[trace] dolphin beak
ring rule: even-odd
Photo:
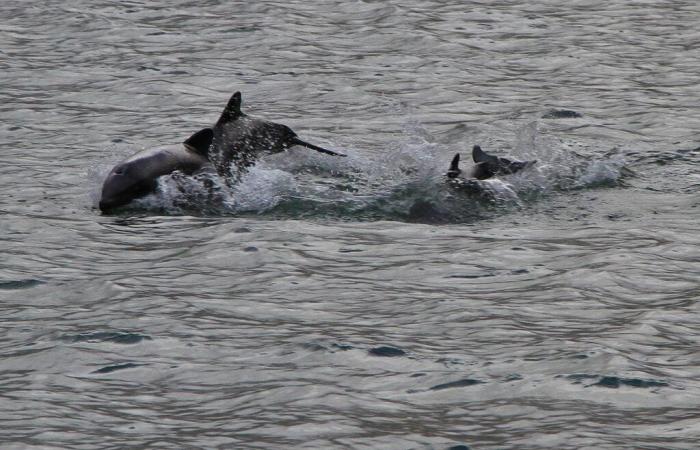
[[[329,150],[323,148],[303,141],[295,137],[290,140],[290,145],[298,145],[306,147],[317,151],[323,153],[331,155],[336,156],[346,157],[347,155],[339,153]]]

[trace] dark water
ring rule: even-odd
[[[700,441],[700,257],[698,229],[700,138],[700,7],[696,1],[542,1],[534,2],[306,2],[0,2],[0,250],[0,374],[0,439],[2,449],[47,448],[269,448],[506,449],[695,449]],[[247,113],[290,125],[302,138],[350,155],[342,160],[299,149],[265,158],[233,189],[216,202],[204,202],[196,179],[163,178],[160,192],[113,216],[102,216],[95,208],[102,178],[115,162],[143,148],[176,143],[215,121],[230,94],[242,90]],[[492,182],[493,196],[478,200],[449,191],[442,176],[454,152],[467,152],[474,143],[493,153],[539,160],[536,169]],[[575,110],[582,117],[568,117],[551,110]]]

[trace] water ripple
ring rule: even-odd
[[[698,10],[697,2],[525,2],[510,0],[462,2],[250,2],[233,5],[214,1],[100,2],[7,2],[0,4],[0,119],[1,324],[0,441],[8,448],[462,448],[695,448],[700,437],[700,374],[697,354],[700,241],[698,237]],[[94,208],[103,176],[118,160],[142,149],[177,142],[215,121],[226,100],[235,89],[244,92],[245,112],[289,125],[304,138],[349,154],[340,161],[297,149],[262,159],[237,187],[206,203],[200,178],[164,177],[159,193],[113,216],[103,216]],[[445,187],[443,175],[452,156],[477,144],[499,155],[539,160],[534,170],[493,182],[490,199],[459,196]]]

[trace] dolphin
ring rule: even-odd
[[[240,92],[236,92],[231,97],[219,119],[213,127],[213,141],[208,153],[208,158],[214,166],[218,174],[229,183],[235,180],[251,166],[255,163],[258,157],[264,154],[270,154],[282,152],[296,145],[303,146],[327,154],[337,156],[347,156],[300,140],[296,133],[285,125],[250,117],[241,111],[242,96]]]
[[[488,179],[498,175],[504,175],[513,174],[531,166],[537,162],[536,160],[524,161],[511,160],[506,158],[490,155],[483,151],[480,146],[474,145],[472,152],[472,157],[475,164],[466,172],[459,168],[460,157],[459,153],[455,154],[451,162],[450,167],[446,174],[450,181],[450,184],[463,190],[474,193],[479,193],[484,190],[479,181]]]
[[[337,156],[346,156],[303,141],[287,126],[249,117],[240,111],[241,94],[237,91],[231,98],[214,126],[200,130],[191,136],[180,145],[161,147],[140,152],[117,164],[109,173],[103,184],[99,208],[104,212],[127,204],[132,200],[156,191],[158,177],[177,171],[190,175],[202,169],[213,166],[229,185],[264,153],[275,153],[283,151],[295,145],[300,145],[324,153]],[[237,168],[236,173],[232,169],[233,165]]]
[[[116,165],[109,173],[103,184],[99,206],[101,211],[106,212],[117,207],[125,205],[134,199],[144,196],[155,191],[157,187],[157,178],[171,173],[177,170],[189,175],[194,173],[203,168],[210,165],[206,155],[213,138],[213,132],[211,128],[205,128],[192,135],[180,145],[174,145],[145,150],[130,157]]]

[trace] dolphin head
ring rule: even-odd
[[[251,130],[255,138],[257,150],[263,153],[271,154],[283,152],[294,145],[297,138],[297,134],[292,129],[285,125],[267,121],[259,120],[255,120],[255,128]]]
[[[298,145],[323,153],[335,156],[346,156],[346,155],[329,150],[304,141],[298,138],[298,135],[289,127],[282,124],[272,122],[257,120],[258,129],[255,131],[259,138],[260,149],[268,153],[277,153],[285,151],[293,146]]]
[[[251,156],[247,159],[253,160],[255,153],[279,153],[295,145],[299,145],[323,153],[336,156],[347,156],[342,154],[302,141],[292,129],[285,125],[269,121],[251,118],[241,111],[242,97],[240,91],[233,94],[213,128],[214,133],[217,137],[213,152],[226,153],[232,153],[236,152],[247,153]]]
[[[125,161],[115,166],[110,172],[105,180],[103,185],[99,207],[101,211],[108,211],[128,203],[132,200],[146,195],[156,189],[157,185],[156,178],[145,173],[139,165],[138,161]]]

